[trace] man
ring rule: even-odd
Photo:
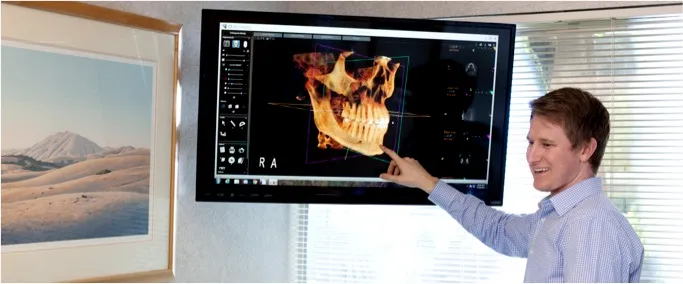
[[[601,179],[596,175],[604,154],[610,130],[609,113],[599,100],[587,92],[572,88],[563,88],[551,92],[531,102],[532,111],[528,136],[527,161],[533,176],[534,188],[550,194],[539,202],[539,208],[535,213],[519,215],[507,214],[487,206],[474,196],[463,194],[431,175],[414,159],[401,157],[389,149],[381,147],[392,159],[387,172],[379,177],[405,186],[420,188],[429,194],[429,199],[445,210],[468,231],[489,247],[504,255],[528,258],[524,282],[636,282],[640,280],[644,251],[643,245],[628,221],[602,192]]]

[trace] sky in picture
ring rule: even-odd
[[[58,50],[48,52],[20,47],[3,45],[1,56],[2,80],[1,88],[2,98],[1,126],[3,150],[26,148],[57,132],[69,131],[85,137],[103,147],[115,147],[128,146],[150,148],[151,140],[153,101],[153,67],[147,63],[127,63],[136,61],[117,62],[110,59],[100,59],[92,55],[71,55]]]

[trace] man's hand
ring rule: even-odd
[[[419,188],[428,193],[430,193],[438,182],[438,178],[434,177],[423,168],[417,160],[408,157],[404,158],[400,157],[398,154],[380,144],[380,148],[392,159],[388,168],[387,173],[382,173],[379,178],[409,187]]]

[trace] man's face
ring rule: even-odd
[[[534,179],[534,187],[538,190],[555,194],[573,185],[581,179],[582,167],[587,166],[582,162],[582,152],[580,147],[573,149],[570,141],[562,127],[553,123],[541,116],[535,116],[531,119],[530,126],[527,138],[529,142],[526,155],[528,163]]]

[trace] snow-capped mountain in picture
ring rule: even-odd
[[[75,133],[68,131],[64,131],[53,134],[26,149],[14,150],[3,153],[3,155],[23,155],[40,161],[57,163],[58,164],[65,164],[80,161],[91,158],[99,158],[114,154],[119,154],[134,150],[136,149],[131,146],[126,146],[114,148],[112,147],[102,147],[87,138]]]
[[[19,154],[31,157],[37,160],[48,161],[52,159],[68,157],[79,158],[84,158],[91,154],[101,153],[104,149],[99,146],[95,143],[88,139],[75,133],[65,131],[63,132],[59,132],[52,135],[19,153]]]

